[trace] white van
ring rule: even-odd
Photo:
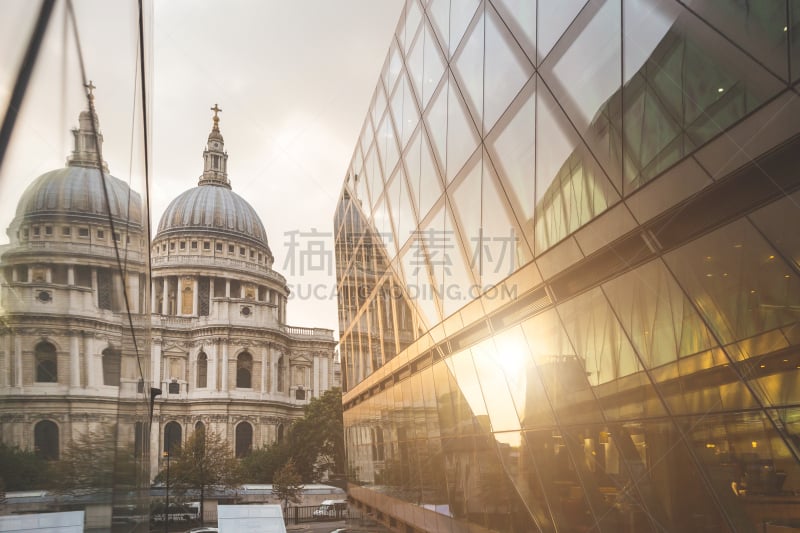
[[[343,518],[347,516],[347,500],[324,500],[319,506],[318,508],[313,511],[313,516],[319,518]]]

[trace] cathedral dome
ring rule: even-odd
[[[240,196],[232,191],[227,172],[228,155],[224,148],[224,140],[219,129],[219,108],[215,103],[212,129],[208,137],[206,148],[203,153],[204,169],[197,186],[182,193],[169,204],[161,218],[155,239],[191,233],[215,234],[224,238],[239,239],[266,250],[268,258],[272,257],[263,223],[252,206]]]
[[[125,182],[109,174],[108,168],[101,155],[103,137],[93,105],[93,96],[90,91],[90,111],[82,111],[79,116],[79,127],[72,130],[74,141],[74,148],[67,160],[67,167],[48,172],[36,178],[21,196],[12,226],[40,220],[54,220],[95,219],[101,223],[108,220],[109,212],[116,222],[141,228],[142,222],[142,203],[140,195],[132,190]]]
[[[18,222],[58,218],[96,218],[101,222],[107,220],[109,211],[115,220],[140,226],[142,219],[142,205],[140,195],[130,189],[125,182],[108,174],[104,174],[109,204],[107,208],[103,179],[98,167],[70,166],[48,172],[37,178],[23,193],[17,207],[16,216]]]
[[[240,196],[226,187],[207,184],[203,184],[186,191],[173,200],[166,209],[160,221],[156,238],[166,237],[179,233],[194,232],[215,233],[227,237],[239,237],[251,243],[268,249],[267,235],[263,224],[252,206]]]

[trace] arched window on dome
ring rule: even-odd
[[[36,345],[34,350],[36,382],[43,383],[57,383],[57,356],[55,346],[48,342],[42,341]]]
[[[197,421],[195,425],[195,433],[199,435],[201,431],[202,432],[205,432],[205,424],[201,421]]]
[[[120,386],[121,361],[121,355],[119,351],[111,348],[106,348],[102,353],[103,384],[111,386]]]
[[[207,355],[202,351],[198,354],[197,361],[197,388],[206,388],[207,386],[208,360]]]
[[[247,352],[243,352],[238,356],[237,361],[236,386],[238,388],[252,388],[252,368],[253,360],[251,355]]]
[[[285,392],[285,365],[284,356],[282,356],[278,359],[277,368],[277,388],[278,392]]]
[[[247,422],[241,422],[236,426],[235,435],[235,457],[240,458],[247,456],[252,451],[253,435],[253,428],[251,424]]]
[[[59,460],[59,428],[55,423],[49,420],[43,420],[34,425],[34,448],[36,455],[45,460]]]

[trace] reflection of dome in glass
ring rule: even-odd
[[[48,172],[37,178],[24,192],[18,204],[16,215],[17,219],[33,220],[37,218],[63,216],[97,217],[100,222],[107,220],[109,210],[106,206],[106,198],[99,168],[90,168],[79,166],[69,166],[64,168]],[[106,173],[105,177],[111,214],[115,220],[141,225],[142,215],[141,199],[138,193],[132,191],[125,182]]]
[[[160,221],[156,238],[164,237],[187,230],[214,233],[228,237],[239,237],[254,244],[269,249],[265,228],[252,206],[240,196],[228,188],[208,184],[195,187],[186,191],[173,200],[166,209]]]
[[[101,223],[108,220],[109,211],[116,222],[142,227],[142,204],[140,195],[130,189],[125,182],[109,174],[107,165],[101,160],[100,151],[103,141],[96,113],[83,110],[79,116],[79,127],[72,130],[74,141],[73,153],[68,158],[66,167],[48,172],[40,176],[26,189],[18,203],[15,222],[60,218],[95,218]],[[106,205],[106,191],[110,205]]]

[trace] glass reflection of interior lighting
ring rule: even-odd
[[[711,449],[716,448],[716,445],[713,443],[706,443],[706,448]]]
[[[751,442],[751,447],[753,448],[757,448],[758,444],[758,442],[754,440],[754,441]]]

